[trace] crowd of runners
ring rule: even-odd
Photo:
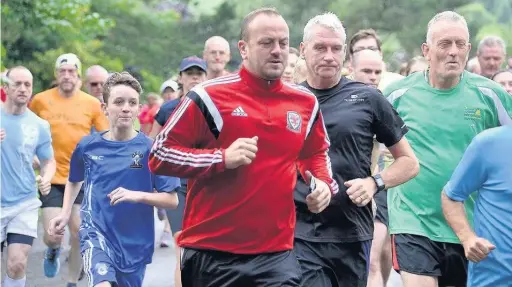
[[[56,277],[64,264],[68,269],[67,287],[77,286],[78,280],[87,280],[89,286],[140,286],[155,249],[175,245],[176,269],[161,286],[208,287],[234,286],[385,287],[393,268],[399,273],[404,287],[467,286],[512,286],[512,205],[512,57],[507,58],[505,41],[490,34],[473,47],[465,17],[449,10],[433,16],[425,29],[425,42],[420,45],[422,53],[403,65],[397,73],[389,71],[383,59],[381,40],[373,29],[360,30],[349,38],[340,19],[333,12],[315,16],[302,27],[290,27],[276,9],[264,8],[250,12],[242,21],[237,47],[243,61],[236,72],[225,69],[232,53],[229,42],[219,35],[206,39],[202,57],[191,55],[181,61],[178,75],[162,83],[160,90],[146,94],[138,80],[127,72],[107,71],[100,63],[83,70],[81,61],[71,50],[54,61],[55,86],[33,96],[33,74],[24,66],[9,67],[3,76],[1,119],[1,239],[6,273],[2,287],[26,286],[27,263],[34,240],[42,240],[47,247],[41,267],[46,277]],[[304,29],[303,39],[299,47],[289,47],[289,29]],[[61,257],[65,228],[69,229],[70,250],[68,258]],[[165,225],[162,237],[154,240],[155,215]],[[40,221],[45,235],[37,239]],[[475,58],[468,59],[471,51],[476,49]]]

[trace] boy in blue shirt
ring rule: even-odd
[[[467,283],[469,287],[492,286],[510,286],[512,279],[512,223],[510,219],[512,215],[512,124],[484,131],[474,138],[445,188],[442,197],[443,211],[446,219],[460,240],[464,248],[466,257],[470,261],[469,266]],[[467,219],[463,203],[474,191],[478,191],[474,213],[474,232]]]
[[[154,249],[154,206],[161,208],[176,208],[178,201],[175,191],[181,184],[178,178],[151,175],[148,166],[148,157],[153,140],[133,129],[133,124],[140,110],[139,98],[142,90],[140,84],[129,73],[115,73],[108,78],[103,91],[105,113],[109,119],[110,127],[108,131],[85,136],[78,144],[71,158],[69,179],[65,189],[64,202],[62,213],[50,222],[50,234],[62,234],[69,219],[72,205],[83,183],[85,192],[81,210],[81,224],[79,233],[84,269],[89,279],[89,286],[141,286],[147,264],[151,262]]]

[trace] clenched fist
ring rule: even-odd
[[[374,180],[370,177],[363,179],[359,178],[348,181],[343,184],[348,188],[346,192],[349,197],[353,203],[360,207],[365,206],[372,201],[373,197],[377,190],[376,184]]]
[[[496,248],[495,245],[488,241],[487,239],[478,237],[474,237],[462,243],[465,251],[465,255],[467,259],[475,263],[479,262],[486,258],[490,252]]]
[[[306,171],[306,175],[307,181],[311,183],[313,180],[315,183],[313,189],[310,194],[306,197],[306,201],[308,208],[311,212],[316,214],[321,212],[329,205],[332,196],[331,191],[328,185],[324,182],[314,177],[310,171]]]
[[[44,179],[42,176],[38,175],[37,177],[36,175],[36,182],[41,193],[41,194],[45,196],[49,194],[51,188],[51,184],[50,181]]]
[[[66,214],[61,212],[59,215],[49,221],[48,234],[49,234],[53,236],[64,236],[65,227],[66,227],[69,221],[69,214]]]
[[[249,165],[255,159],[258,149],[257,145],[258,137],[256,136],[252,138],[240,138],[233,142],[225,151],[225,164],[227,169],[234,169],[240,166],[245,165]]]

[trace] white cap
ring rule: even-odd
[[[162,94],[167,87],[171,88],[175,91],[177,91],[179,88],[178,83],[174,81],[169,79],[162,84],[160,88],[160,93]]]
[[[81,66],[81,61],[79,59],[76,55],[71,53],[66,53],[68,54],[63,54],[58,57],[55,63],[55,70],[58,70],[62,65],[69,64],[74,66],[77,70],[78,75],[81,75],[82,65]]]

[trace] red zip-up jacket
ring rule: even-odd
[[[307,169],[316,177],[329,185],[333,193],[338,192],[338,185],[332,178],[332,172],[327,154],[329,143],[317,99],[310,91],[303,87],[285,84],[279,80],[269,81],[258,78],[243,68],[238,74],[214,79],[195,86],[177,107],[155,141],[149,160],[149,167],[155,174],[189,178],[182,232],[177,241],[181,247],[216,250],[239,254],[255,254],[292,250],[295,224],[295,210],[293,193],[296,182],[296,165],[303,176]],[[224,159],[225,150],[238,138],[251,138],[258,135],[256,159],[250,164],[233,169],[226,169]]]

